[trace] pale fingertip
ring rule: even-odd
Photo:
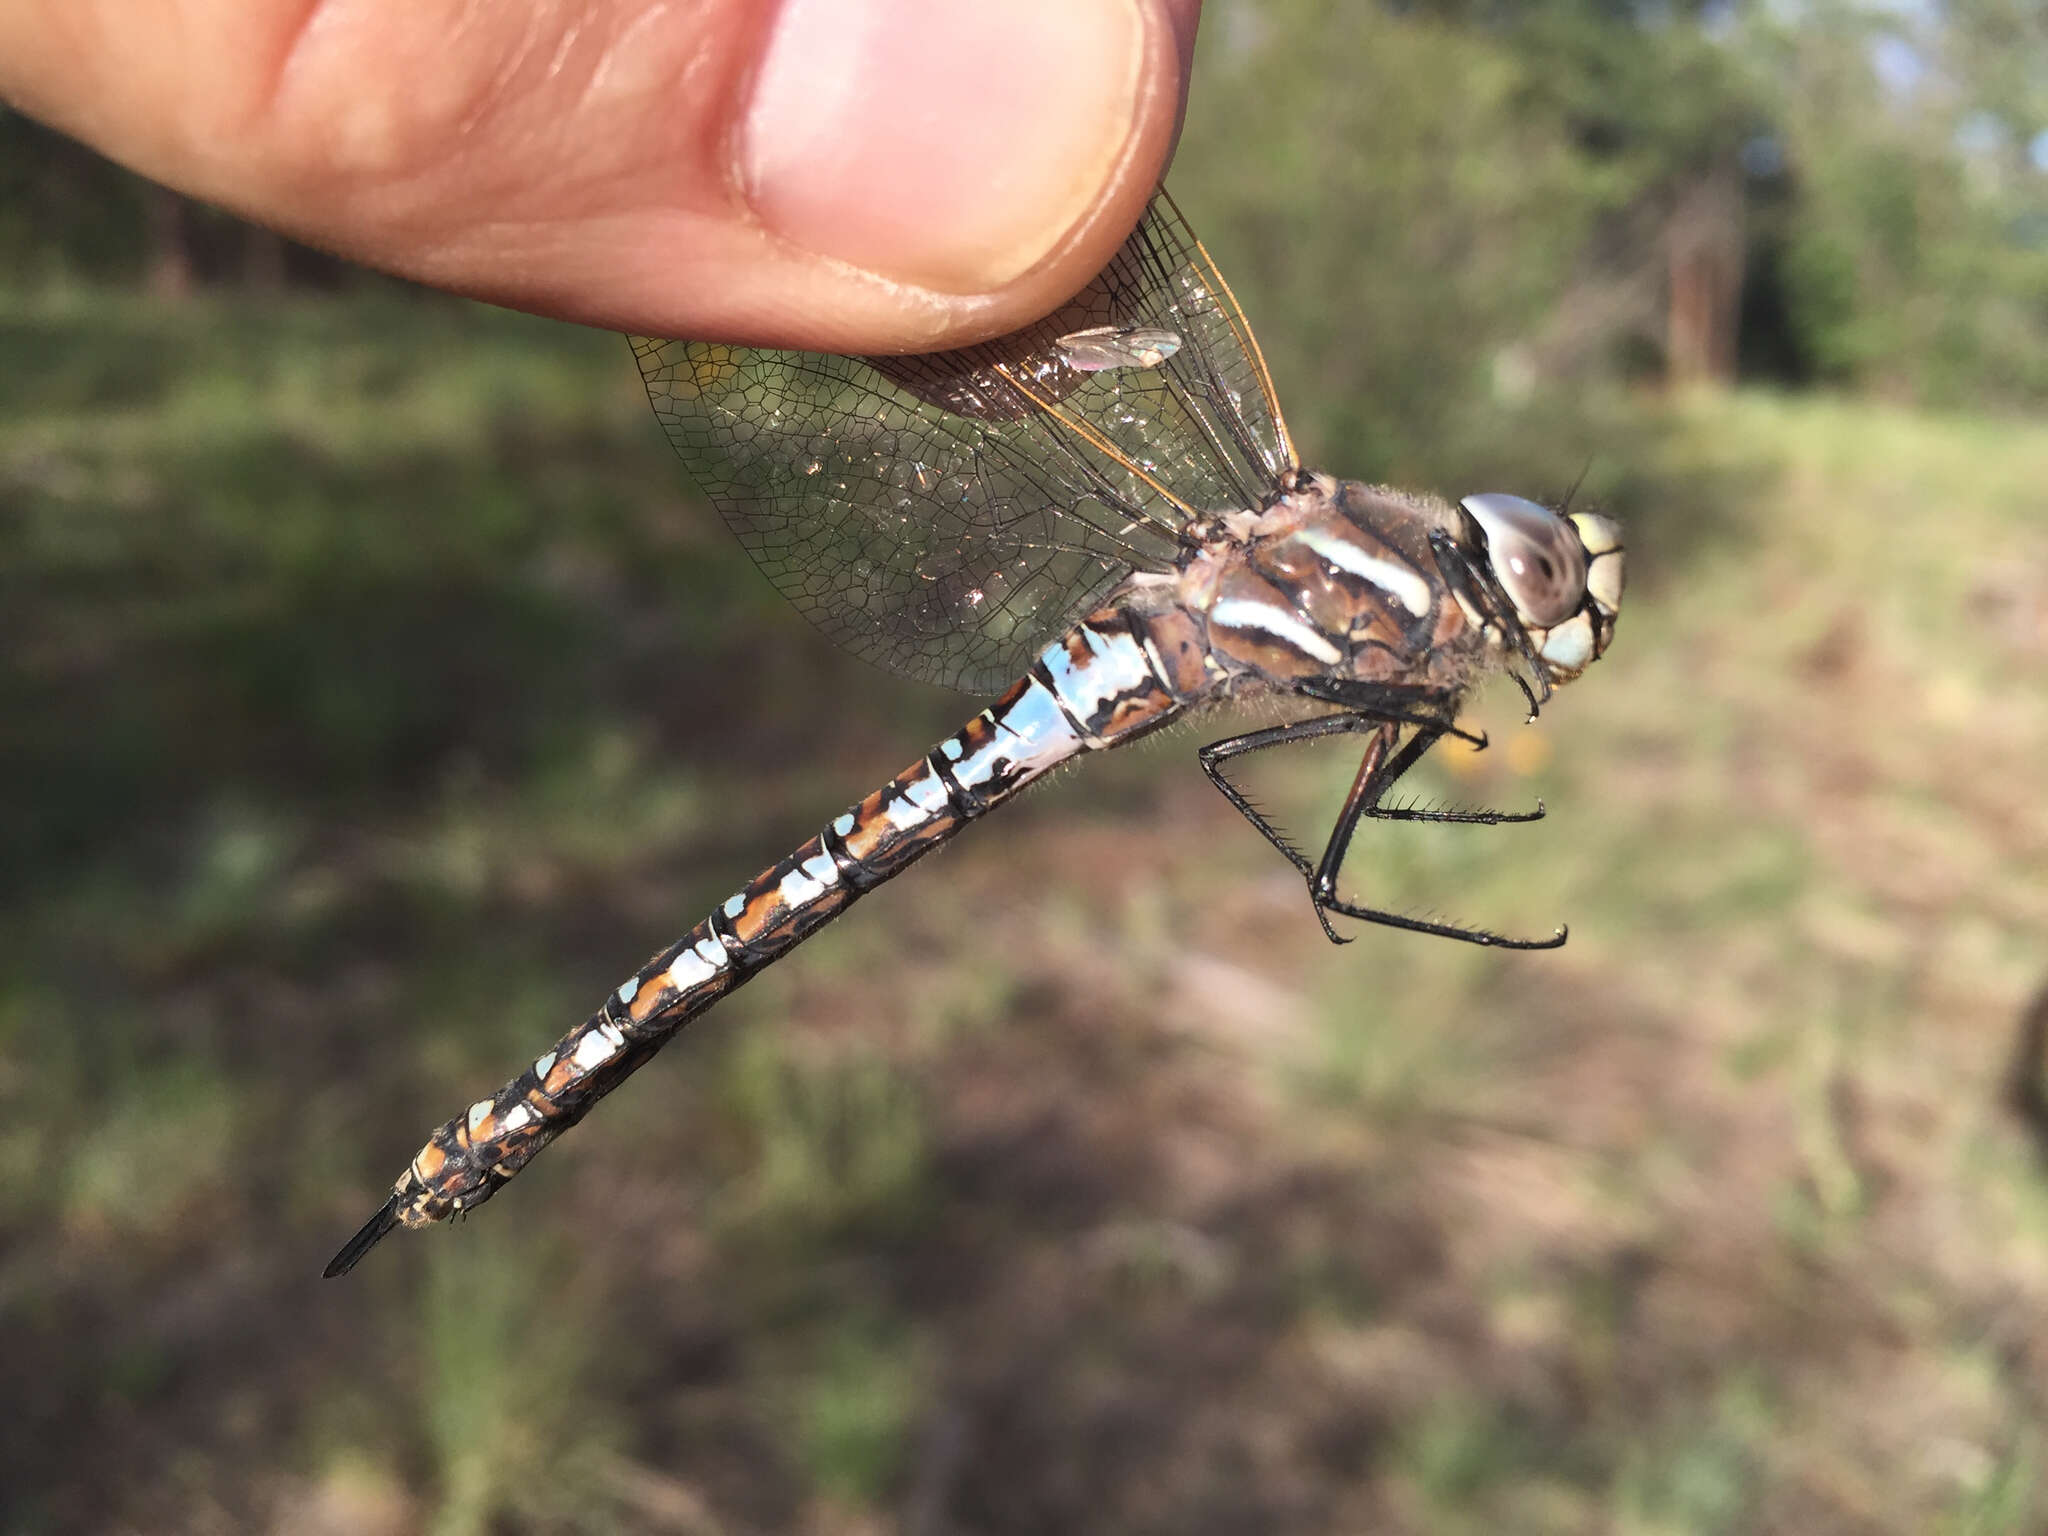
[[[740,137],[737,172],[748,201],[770,232],[794,245],[898,281],[948,294],[980,294],[1003,288],[1048,256],[1094,209],[1120,170],[1141,110],[1149,51],[1147,10],[1134,0],[784,0],[756,80]]]

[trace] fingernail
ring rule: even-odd
[[[1146,53],[1145,18],[1137,0],[782,0],[742,132],[739,169],[748,198],[767,227],[794,244],[896,279],[956,294],[1000,288],[1043,258],[1096,204],[1134,128]]]

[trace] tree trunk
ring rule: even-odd
[[[287,245],[283,237],[272,231],[256,225],[248,225],[242,231],[242,281],[245,288],[256,294],[273,295],[283,292],[287,282]]]
[[[1667,228],[1669,283],[1666,354],[1668,383],[1675,386],[1732,384],[1736,374],[1736,351],[1745,250],[1743,186],[1738,168],[1726,163],[1707,173],[1683,193]]]
[[[178,301],[189,297],[195,285],[195,266],[190,241],[188,207],[181,195],[161,186],[150,186],[146,192],[146,230],[149,250],[146,283],[149,294],[160,300]]]

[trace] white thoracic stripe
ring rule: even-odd
[[[1420,617],[1428,612],[1432,596],[1427,582],[1413,570],[1392,561],[1372,555],[1327,528],[1310,527],[1297,534],[1296,539],[1339,569],[1368,581],[1390,595],[1413,615]]]
[[[1231,599],[1217,602],[1210,611],[1210,621],[1226,628],[1257,630],[1274,636],[1312,659],[1334,666],[1343,660],[1343,654],[1337,647],[1302,621],[1273,604],[1250,599]]]

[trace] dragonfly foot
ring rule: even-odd
[[[1560,925],[1550,937],[1543,939],[1517,939],[1486,930],[1452,923],[1408,917],[1376,909],[1331,900],[1318,905],[1353,919],[1407,931],[1451,939],[1483,947],[1517,950],[1547,950],[1562,947],[1568,939],[1568,926]]]
[[[1328,909],[1323,901],[1318,898],[1311,882],[1311,898],[1314,911],[1325,935],[1333,945],[1341,946],[1354,942],[1352,937],[1341,935],[1335,930],[1328,917]]]

